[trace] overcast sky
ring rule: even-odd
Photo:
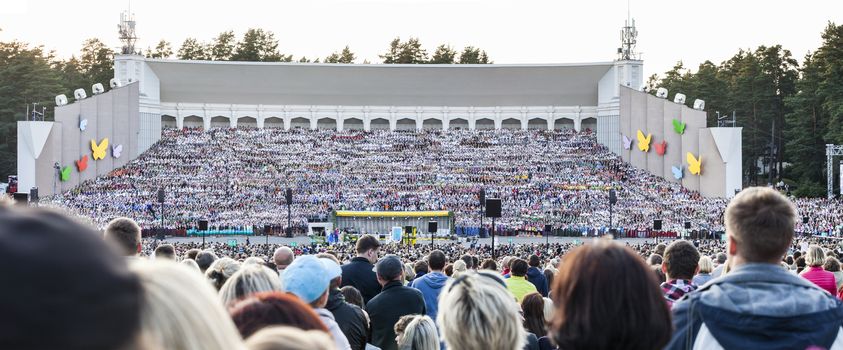
[[[393,37],[418,37],[429,53],[442,42],[458,48],[471,44],[486,50],[495,63],[563,63],[609,61],[616,58],[620,28],[627,17],[627,0],[265,0],[218,1],[214,0],[133,0],[130,8],[136,15],[140,48],[152,47],[162,38],[172,42],[176,51],[186,36],[208,41],[221,31],[233,30],[239,35],[251,27],[268,29],[276,34],[282,52],[311,58],[324,57],[348,44],[360,62],[364,59],[377,63]],[[639,31],[638,49],[643,55],[646,74],[663,73],[680,60],[691,68],[708,59],[718,63],[730,57],[740,48],[754,48],[760,45],[781,44],[801,61],[803,56],[821,44],[820,33],[829,21],[843,24],[843,0],[764,1],[758,0],[676,0],[672,1],[632,0],[631,11]],[[63,58],[75,54],[85,38],[98,37],[114,48],[120,47],[116,32],[120,12],[128,8],[129,0],[79,0],[75,1],[35,0],[0,0],[0,41],[18,40],[43,45]]]

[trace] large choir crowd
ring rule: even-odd
[[[130,218],[113,218],[100,233],[74,218],[46,209],[14,207],[0,201],[0,262],[10,287],[0,289],[0,349],[100,349],[399,350],[459,350],[492,349],[519,350],[598,349],[834,349],[843,346],[843,275],[838,258],[843,256],[843,242],[831,237],[799,238],[794,231],[798,219],[795,204],[771,188],[753,187],[735,196],[724,212],[728,240],[684,240],[617,242],[609,236],[568,243],[506,245],[496,248],[459,243],[408,246],[382,242],[374,235],[361,235],[356,242],[306,246],[197,244],[142,239],[140,226]]]
[[[422,210],[452,210],[456,228],[476,228],[480,226],[479,192],[484,189],[487,197],[501,197],[504,217],[497,220],[497,231],[541,231],[546,223],[566,231],[608,231],[610,219],[608,189],[617,189],[618,199],[612,214],[613,227],[622,232],[652,229],[654,219],[662,219],[664,231],[681,232],[689,221],[693,230],[722,231],[725,200],[704,198],[678,184],[633,168],[599,143],[590,131],[509,131],[430,130],[409,132],[248,129],[165,129],[159,142],[128,165],[44,201],[48,204],[67,208],[103,227],[112,217],[134,217],[145,229],[162,225],[171,228],[194,228],[200,219],[206,219],[212,227],[244,227],[287,226],[286,188],[293,189],[292,224],[300,233],[309,221],[327,219],[333,210],[415,211]],[[843,206],[839,200],[796,199],[800,217],[808,218],[806,225],[799,221],[797,232],[835,232],[843,226]],[[157,189],[165,188],[166,200],[163,209],[157,204]]]

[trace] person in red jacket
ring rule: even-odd
[[[821,247],[817,245],[810,245],[806,255],[806,263],[808,266],[800,275],[804,278],[812,282],[821,288],[827,291],[832,295],[837,295],[837,289],[834,274],[824,270],[822,266],[825,261],[825,255]]]

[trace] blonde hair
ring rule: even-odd
[[[130,265],[131,270],[137,274],[143,286],[140,335],[142,344],[146,344],[148,348],[193,350],[209,350],[244,349],[243,342],[231,318],[223,307],[211,286],[198,274],[181,264],[170,261],[153,261],[139,260]]]
[[[261,329],[246,340],[246,344],[250,350],[335,350],[335,345],[327,333],[316,330],[304,330],[297,328],[286,326],[274,326]]]
[[[437,322],[440,326],[441,334],[448,350],[493,349],[523,349],[527,335],[521,323],[520,308],[500,277],[495,274],[483,272],[466,272],[448,282],[439,298]]]
[[[434,322],[429,316],[423,315],[411,315],[412,318],[404,329],[398,340],[398,349],[403,350],[438,350],[440,347],[438,334],[436,326]]]
[[[192,269],[201,274],[201,270],[195,260],[191,259],[185,259],[179,262],[180,264],[187,266]]]
[[[453,273],[452,277],[454,278],[458,277],[461,273],[464,273],[467,269],[467,267],[466,262],[460,259],[453,263]]]
[[[555,310],[555,306],[553,302],[550,298],[544,297],[543,300],[544,300],[543,309],[543,313],[546,324],[549,324],[551,321]]]
[[[225,282],[239,270],[241,264],[235,260],[227,257],[224,257],[213,262],[204,273],[208,279],[217,290],[219,290]]]
[[[699,267],[699,273],[711,273],[713,270],[713,264],[709,256],[704,255],[699,258],[700,259],[698,263]]]
[[[219,291],[220,298],[225,306],[230,306],[237,301],[255,293],[271,291],[283,291],[282,284],[278,274],[267,267],[255,264],[249,264],[244,266],[228,279],[222,286]]]
[[[767,262],[778,261],[783,255],[792,241],[794,234],[796,215],[796,209],[792,202],[778,192],[770,188],[762,187],[749,187],[737,194],[728,205],[725,212],[725,224],[728,236],[737,243],[737,252],[748,262]]]
[[[822,266],[825,262],[825,255],[823,250],[820,246],[816,245],[810,245],[805,255],[805,259],[806,265],[811,267]]]

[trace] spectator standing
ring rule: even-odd
[[[699,265],[700,255],[696,248],[689,242],[684,240],[677,240],[669,245],[664,252],[664,261],[662,265],[662,270],[665,274],[666,278],[666,282],[662,283],[661,287],[664,293],[665,298],[670,306],[685,295],[697,289],[697,287],[692,281],[693,276],[699,271]]]
[[[110,221],[104,231],[104,236],[106,240],[118,247],[124,256],[129,257],[136,257],[141,250],[141,230],[138,224],[132,219],[124,217],[120,217]]]
[[[527,271],[526,276],[527,280],[534,285],[543,298],[548,296],[548,282],[543,272],[539,267],[541,266],[541,262],[540,258],[536,255],[531,255],[528,261],[529,267]]]
[[[810,245],[805,256],[806,265],[808,266],[805,270],[800,273],[800,276],[813,283],[824,290],[828,291],[832,295],[837,295],[837,289],[834,274],[823,269],[823,265],[825,262],[825,255],[822,248],[817,245]]]
[[[805,279],[795,276],[780,267],[780,261],[793,241],[796,218],[796,208],[785,196],[770,188],[752,187],[743,190],[732,199],[725,212],[729,273],[708,283],[674,307],[674,335],[666,349],[719,348],[732,349],[788,349],[831,348],[840,346],[840,329],[843,324],[843,307],[839,300]]]
[[[516,299],[519,304],[525,295],[537,291],[536,287],[526,279],[526,274],[528,270],[528,265],[526,261],[516,258],[511,261],[511,276],[505,281],[508,289]]]
[[[701,256],[699,263],[699,273],[696,274],[692,280],[692,283],[698,287],[703,285],[712,279],[711,272],[713,268],[711,259],[707,256]]]
[[[367,339],[366,339],[369,327],[368,320],[363,311],[360,307],[346,302],[343,294],[339,288],[342,279],[341,274],[341,269],[337,260],[332,254],[317,254],[324,264],[329,272],[328,276],[336,276],[330,282],[328,299],[325,307],[333,316],[340,329],[345,336],[353,350],[362,350],[366,348]]]
[[[404,266],[396,255],[388,254],[376,264],[376,272],[378,281],[383,287],[383,291],[369,301],[366,306],[371,322],[371,336],[372,344],[383,350],[397,350],[396,336],[394,330],[394,326],[402,316],[416,314],[425,314],[425,302],[421,292],[416,289],[404,286],[402,282],[404,273]]]
[[[438,298],[448,279],[448,277],[443,272],[447,259],[444,253],[440,250],[433,250],[428,257],[428,264],[430,272],[414,280],[411,286],[421,292],[424,298],[425,307],[427,316],[434,320],[436,319],[438,308]]]
[[[369,235],[363,235],[356,241],[356,250],[357,256],[348,263],[342,266],[342,286],[353,286],[363,295],[364,304],[366,304],[381,291],[381,286],[373,269],[374,263],[377,262],[381,244],[375,236]]]
[[[278,272],[281,273],[294,261],[295,257],[295,253],[289,247],[284,246],[277,248],[274,252],[273,257],[273,261]]]

